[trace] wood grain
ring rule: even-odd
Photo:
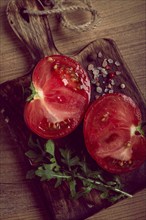
[[[12,136],[16,143],[18,150],[22,150],[23,154],[28,150],[28,140],[30,135],[32,135],[26,126],[24,122],[23,115],[24,106],[26,98],[24,95],[23,90],[25,91],[30,85],[30,73],[29,75],[10,81],[4,83],[0,85],[0,94],[1,102],[0,108],[3,113],[7,127],[10,131],[10,135]],[[94,213],[113,204],[110,204],[105,201],[100,199],[98,192],[94,191],[88,194],[88,197],[77,200],[71,200],[69,197],[69,193],[68,188],[66,183],[62,184],[59,188],[54,189],[54,183],[50,182],[46,182],[40,183],[44,192],[43,193],[47,199],[46,205],[50,208],[52,215],[52,219],[57,220],[75,220],[84,219]],[[89,44],[78,54],[73,58],[81,63],[85,70],[91,61],[95,66],[97,62],[102,66],[102,60],[106,58],[110,58],[119,62],[121,66],[117,67],[114,65],[112,65],[116,70],[121,71],[121,75],[117,76],[116,83],[114,87],[114,91],[118,92],[122,92],[127,95],[133,98],[134,101],[139,105],[144,121],[146,120],[146,116],[145,114],[146,110],[144,101],[129,71],[126,67],[120,55],[117,50],[116,44],[112,40],[106,39],[99,39]],[[142,189],[146,186],[145,164],[139,169],[128,174],[122,175],[121,180],[125,187],[125,191],[132,193],[132,194]],[[68,146],[69,148],[73,148],[76,153],[76,155],[80,156],[80,151],[84,151],[84,156],[89,157],[86,151],[85,152],[84,140],[82,132],[82,128],[80,125],[74,132],[66,137],[60,140],[56,140],[57,147],[61,147]],[[96,95],[97,95],[94,84],[92,87],[92,102]],[[98,51],[102,52],[103,58],[92,58],[97,56]],[[122,91],[119,84],[124,83],[127,88]],[[94,170],[99,169],[95,163],[93,167]],[[106,86],[109,82],[105,82],[102,86]],[[134,182],[134,185],[131,185],[131,182]],[[38,54],[39,57],[42,53]],[[45,140],[39,140],[42,142]]]
[[[84,33],[80,34],[80,39],[84,39],[82,41],[78,41],[78,34],[57,27],[57,23],[52,18],[52,28],[55,41],[60,51],[70,52],[70,53],[81,48],[86,44],[98,37],[109,37],[114,39],[117,43],[123,56],[131,70],[144,96],[146,97],[145,83],[146,80],[144,72],[146,66],[145,61],[145,1],[133,1],[129,0],[124,3],[118,0],[105,2],[101,0],[97,5],[97,1],[92,2],[101,14],[102,22],[96,30],[92,30],[89,34],[85,35]],[[3,133],[1,133],[1,152],[0,156],[1,158],[0,162],[1,192],[1,218],[14,220],[19,219],[49,219],[48,212],[43,198],[40,197],[41,193],[32,183],[25,180],[25,173],[27,169],[23,160],[21,153],[17,151],[17,147],[12,139],[8,139],[9,131],[5,137]],[[20,76],[29,69],[31,62],[30,57],[27,51],[21,43],[17,39],[9,27],[5,15],[5,8],[7,1],[2,0],[0,9],[2,26],[1,31],[1,78],[1,82]],[[110,208],[96,216],[90,218],[93,219],[109,219],[109,215],[113,219],[129,220],[144,219],[146,218],[145,205],[146,199],[144,190],[135,195],[132,199],[123,201]],[[4,126],[1,122],[1,129]]]

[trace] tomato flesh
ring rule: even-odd
[[[53,139],[63,137],[67,135],[73,131],[78,125],[82,119],[90,100],[90,82],[86,73],[82,67],[75,61],[65,56],[57,55],[46,57],[39,62],[34,70],[32,77],[32,81],[35,92],[32,100],[26,103],[24,113],[24,117],[27,124],[30,129],[34,132],[40,136],[44,138],[51,138]]]
[[[146,138],[141,135],[136,135],[136,128],[141,122],[141,113],[139,109],[136,105],[131,98],[119,93],[105,95],[96,100],[89,108],[85,116],[84,123],[84,133],[85,143],[88,151],[95,161],[103,168],[110,172],[115,173],[120,173],[127,172],[134,169],[138,167],[143,163],[146,158]]]

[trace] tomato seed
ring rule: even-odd
[[[55,69],[53,70],[57,70],[58,69],[58,65],[56,63],[53,68]]]
[[[119,161],[119,165],[122,166],[124,165],[124,162],[123,161]]]
[[[49,58],[47,59],[49,62],[53,62],[55,60],[51,57],[47,57]]]
[[[127,147],[131,147],[131,143],[129,141],[127,144]]]
[[[59,122],[56,122],[55,124],[57,129],[60,129],[60,125]]]
[[[107,120],[109,116],[109,112],[108,112],[104,114],[101,120],[102,122],[103,120],[103,122]]]
[[[68,80],[65,78],[63,78],[62,81],[66,87],[67,83],[68,85]]]

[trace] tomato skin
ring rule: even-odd
[[[131,98],[119,93],[112,94],[108,94],[101,97],[91,104],[85,115],[84,122],[84,134],[85,144],[90,155],[101,167],[109,172],[118,174],[128,172],[133,170],[140,166],[146,159],[146,138],[141,135],[136,135],[136,128],[141,122],[141,114],[140,110],[136,105]]]
[[[69,134],[76,128],[83,118],[85,112],[88,106],[90,99],[91,88],[89,79],[85,71],[80,64],[68,57],[60,55],[54,55],[47,57],[43,58],[36,66],[33,72],[32,78],[32,82],[33,86],[35,92],[33,92],[34,96],[32,100],[26,103],[24,110],[24,118],[27,125],[32,131],[38,135],[43,138],[50,139],[48,138],[54,139],[63,137]]]

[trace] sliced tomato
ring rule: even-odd
[[[79,63],[65,56],[57,55],[46,57],[39,62],[34,70],[32,77],[32,83],[33,91],[31,97],[33,99],[26,103],[24,112],[24,116],[26,123],[30,129],[38,135],[42,137],[47,139],[51,138],[53,139],[62,137],[67,135],[73,131],[78,125],[82,119],[90,100],[90,82],[86,73]]]
[[[85,143],[88,151],[93,158],[101,167],[110,172],[115,173],[121,173],[130,171],[138,167],[143,163],[146,158],[146,138],[139,133],[136,132],[138,126],[140,126],[141,120],[141,113],[139,109],[131,98],[119,93],[112,94],[108,94],[101,97],[92,103],[85,116],[84,123],[84,133]]]

